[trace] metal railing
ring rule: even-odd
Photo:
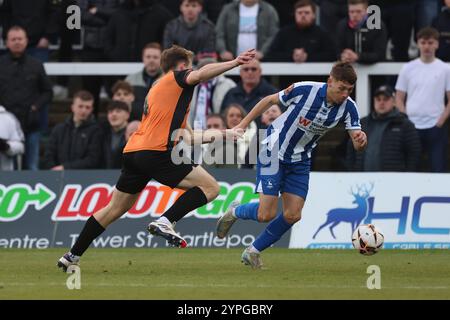
[[[139,71],[143,67],[141,63],[45,63],[45,68],[48,75],[57,76],[72,76],[95,75],[127,75]],[[370,112],[370,76],[377,75],[398,75],[404,63],[389,63],[379,63],[371,65],[364,65],[356,64],[355,66],[358,76],[355,95],[361,118]],[[268,76],[325,76],[329,74],[333,63],[305,63],[301,64],[291,63],[261,63],[263,75]],[[239,69],[236,68],[226,73],[228,75],[239,75]]]

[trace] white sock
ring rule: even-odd
[[[158,221],[156,222],[161,222],[166,224],[170,226],[173,224],[166,218],[167,217],[162,216],[156,220]]]
[[[257,249],[252,245],[251,245],[248,250],[253,253],[259,253],[261,252]]]

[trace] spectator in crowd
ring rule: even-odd
[[[142,121],[135,120],[130,122],[129,122],[126,128],[125,134],[125,138],[127,142],[128,141],[132,134],[137,131],[138,128],[141,122]]]
[[[404,65],[401,70],[396,85],[396,105],[400,111],[407,114],[409,118],[415,125],[420,137],[422,148],[428,155],[429,166],[432,172],[445,172],[447,163],[448,128],[446,122],[450,114],[450,67],[435,56],[439,43],[439,32],[430,26],[419,31],[417,38],[417,42],[420,53],[420,57]],[[449,102],[445,106],[445,95]]]
[[[282,113],[281,109],[279,105],[275,104],[276,105],[273,105],[262,114],[261,118],[261,122],[263,126],[263,128],[268,128],[275,119],[279,117]]]
[[[204,3],[204,12],[209,20],[215,24],[217,23],[217,20],[222,9],[224,5],[225,5],[231,2],[233,0],[205,0]]]
[[[122,166],[122,157],[123,149],[126,143],[126,138],[125,134],[130,114],[129,106],[125,102],[112,100],[107,107],[107,121],[102,124],[103,137],[102,144],[102,154],[103,158],[101,162],[103,168],[110,169],[120,169]]]
[[[74,95],[71,107],[72,115],[67,118],[65,122],[57,124],[53,129],[49,139],[45,154],[45,162],[48,169],[55,170],[78,169],[91,169],[100,167],[101,149],[101,132],[100,128],[96,123],[92,113],[93,113],[94,98],[92,94],[86,91],[79,91]]]
[[[48,105],[52,98],[52,87],[43,65],[40,61],[26,54],[25,52],[28,42],[26,33],[24,29],[14,25],[7,33],[7,41],[6,45],[10,52],[0,57],[0,103],[17,117],[25,134],[25,163],[24,168],[32,170],[38,170],[39,162],[40,128],[40,119],[39,112],[42,106]]]
[[[275,119],[279,117],[282,113],[281,109],[279,105],[275,104],[265,111],[261,116],[261,127],[258,132],[254,134],[250,143],[250,146],[245,157],[245,165],[242,166],[242,168],[252,169],[255,165],[256,157],[259,153],[261,141],[265,139],[266,130],[272,123]]]
[[[19,122],[15,116],[11,113],[7,111],[4,107],[0,105],[0,171],[10,171],[14,170],[15,157],[24,153],[24,134],[22,130]]]
[[[207,117],[206,124],[206,129],[212,129],[223,130],[227,129],[225,122],[223,118],[220,114],[214,113],[213,114],[209,114]]]
[[[257,157],[256,144],[253,150],[254,152],[249,155],[251,142],[256,140],[254,140],[257,133],[257,126],[255,122],[252,122],[248,127],[245,133],[241,138],[234,142],[226,140],[226,145],[225,154],[229,154],[233,152],[235,163],[237,163],[239,169],[243,166],[248,166],[256,163],[256,155]],[[247,114],[246,110],[240,105],[236,103],[232,103],[225,109],[223,113],[223,117],[225,120],[226,127],[229,129],[236,127],[242,120]],[[234,151],[229,150],[232,147],[234,147]]]
[[[387,28],[388,38],[391,39],[392,45],[391,55],[394,61],[409,61],[409,56],[408,52],[410,44],[412,30],[414,23],[414,18],[415,2],[410,0],[398,0],[394,1],[390,0],[371,0],[370,3],[380,7],[382,20]]]
[[[227,140],[223,139],[206,144],[201,145],[202,151],[202,157],[201,162],[194,153],[194,162],[201,164],[205,167],[225,167]],[[213,113],[207,116],[206,124],[206,128],[209,130],[213,129],[216,130],[226,130],[227,128],[224,120],[220,114]],[[232,142],[230,146],[234,147]],[[232,165],[235,166],[235,163]]]
[[[298,0],[282,0],[284,1],[276,0],[264,0],[273,6],[277,12],[279,17],[280,25],[281,28],[286,26],[292,24],[292,23],[294,19],[294,15],[292,9],[294,5]]]
[[[58,19],[57,4],[51,0],[4,0],[2,9],[5,14],[3,18],[3,30],[8,30],[13,26],[21,26],[25,31],[28,38],[28,49],[27,54],[43,62],[49,61],[49,44],[51,40],[56,40],[58,33]]]
[[[440,59],[446,62],[450,62],[450,0],[445,0],[445,5],[442,9],[442,11],[433,23],[434,28],[438,30],[440,34],[439,43],[439,47],[437,51],[436,56]]]
[[[135,104],[135,97],[134,93],[133,88],[128,82],[122,80],[118,80],[112,88],[113,98],[112,96],[112,100],[124,102],[128,106],[130,114],[130,118],[134,119],[140,119],[142,116],[143,105],[139,106]]]
[[[110,61],[124,62],[133,61],[140,61],[142,57],[142,49],[149,43],[153,42],[162,43],[164,30],[166,25],[173,17],[164,6],[157,2],[153,3],[153,0],[126,0],[112,16],[105,31],[105,48]]]
[[[144,65],[143,70],[126,77],[125,81],[129,83],[132,87],[134,92],[135,98],[131,115],[129,120],[140,119],[142,115],[142,110],[144,102],[149,90],[155,81],[161,76],[162,72],[160,65],[162,51],[159,43],[153,42],[146,45],[142,51],[142,61]]]
[[[240,73],[241,81],[233,88],[228,91],[223,100],[221,109],[223,110],[232,103],[241,104],[248,113],[260,100],[266,96],[277,92],[277,89],[273,86],[261,76],[262,72],[260,64],[257,60],[254,60],[249,63],[240,67]],[[258,120],[258,128],[260,125],[260,117]]]
[[[430,27],[433,21],[437,16],[439,12],[441,5],[442,0],[414,0],[415,6],[415,14],[414,12],[415,20],[415,28],[416,32],[426,27]]]
[[[338,54],[338,58],[344,62],[357,63],[375,63],[385,60],[386,47],[387,43],[387,31],[383,22],[381,22],[381,29],[369,29],[367,25],[367,14],[368,0],[348,0],[348,19],[344,19],[339,22],[336,32]]]
[[[235,82],[223,75],[219,75],[219,76],[210,80],[198,84],[195,88],[191,102],[189,118],[189,122],[192,128],[197,129],[206,129],[207,123],[206,119],[209,114],[220,113],[223,100],[228,91],[236,86]],[[199,60],[197,67],[199,69],[208,64],[217,62],[216,58],[206,57]]]
[[[77,0],[81,11],[81,24],[84,30],[84,38],[83,49],[81,52],[81,60],[84,62],[104,62],[108,61],[106,48],[105,37],[106,27],[113,14],[118,8],[122,0]],[[90,76],[84,76],[82,79],[84,88],[93,94],[95,99],[94,106],[94,115],[98,114],[100,103],[100,94],[102,86],[109,90],[116,77]]]
[[[164,33],[163,46],[165,49],[170,47],[175,44],[183,47],[197,54],[202,53],[215,53],[215,32],[213,23],[201,14],[203,7],[203,0],[181,0],[180,10],[181,14],[176,18],[167,23]]]
[[[363,130],[367,133],[368,139],[368,146],[363,152],[356,152],[353,147],[351,141],[348,141],[347,148],[347,153],[348,169],[351,171],[402,171],[413,172],[419,170],[420,154],[420,139],[413,123],[409,120],[405,114],[398,111],[395,107],[394,90],[388,86],[381,86],[374,92],[374,111],[369,115],[361,119],[361,125]]]
[[[233,0],[203,0],[203,12],[209,20],[215,24],[220,13],[224,5],[231,2]],[[173,16],[177,16],[179,13],[180,0],[158,0]]]
[[[339,22],[347,17],[348,13],[347,6],[349,0],[320,0],[320,25],[323,29],[323,30],[329,34],[335,34],[337,26]]]
[[[227,61],[233,59],[242,52],[252,48],[257,50],[257,59],[261,60],[267,52],[272,41],[278,30],[279,20],[276,10],[269,4],[262,0],[240,0],[225,5],[219,16],[216,27],[216,49],[219,53],[222,60]]]
[[[271,45],[265,60],[269,61],[290,62],[302,63],[307,62],[333,61],[335,58],[335,47],[332,39],[328,34],[315,24],[316,12],[316,4],[311,0],[299,0],[294,4],[295,20],[295,24],[284,27],[278,32]]]

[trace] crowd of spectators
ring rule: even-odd
[[[121,152],[129,136],[137,130],[147,92],[161,75],[160,62],[162,51],[173,45],[180,45],[194,52],[195,67],[200,68],[206,64],[234,59],[238,54],[250,48],[256,48],[258,60],[239,68],[239,77],[229,78],[222,75],[195,87],[188,121],[194,129],[232,128],[263,98],[280,90],[264,77],[260,62],[289,62],[293,63],[346,61],[351,63],[370,64],[386,61],[405,62],[394,89],[387,85],[378,88],[373,95],[375,110],[361,122],[368,135],[370,147],[363,153],[345,152],[345,169],[361,171],[417,171],[423,169],[421,156],[424,152],[429,163],[426,170],[446,173],[448,136],[447,120],[450,115],[450,105],[445,103],[450,97],[450,69],[445,62],[450,62],[450,0],[286,0],[74,0],[0,0],[0,24],[4,48],[0,50],[0,170],[10,170],[14,168],[61,170],[65,169],[120,168]],[[82,88],[74,93],[68,118],[51,129],[40,166],[39,155],[41,139],[48,126],[48,117],[53,95],[52,84],[42,64],[52,60],[92,62],[143,62],[142,70],[124,77],[86,76],[82,78]],[[250,167],[248,152],[258,129],[265,128],[285,110],[274,106],[252,124],[245,137],[232,146],[239,167]],[[81,10],[82,32],[66,29],[67,10],[69,5],[78,5]],[[368,7],[373,4],[380,8],[382,22],[374,28]],[[104,119],[98,114],[102,87],[109,96]],[[415,57],[410,45],[417,43],[419,58]]]

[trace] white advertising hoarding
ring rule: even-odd
[[[371,223],[380,228],[385,237],[384,248],[405,249],[441,248],[450,249],[450,174],[406,173],[315,173],[311,173],[309,193],[302,214],[302,220],[293,226],[290,241],[290,248],[352,248],[351,239],[352,232],[357,225]]]

